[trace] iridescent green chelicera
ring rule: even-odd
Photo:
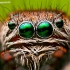
[[[53,32],[53,28],[51,24],[47,21],[43,21],[45,22],[41,22],[37,27],[37,33],[40,37],[45,38],[49,37],[52,33]]]
[[[34,29],[32,24],[29,22],[26,22],[22,23],[19,27],[19,33],[21,37],[27,38],[31,38],[32,37],[34,33]]]

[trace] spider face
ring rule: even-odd
[[[27,12],[19,12],[18,14],[18,12],[14,14],[11,13],[10,17],[8,18],[11,18],[4,23],[6,24],[2,26],[1,37],[2,48],[1,49],[1,50],[6,52],[2,53],[1,52],[1,57],[5,60],[9,60],[7,61],[14,59],[16,62],[16,68],[20,63],[20,65],[25,68],[22,70],[45,70],[44,66],[49,64],[48,62],[49,60],[53,60],[53,57],[58,58],[62,57],[63,53],[65,53],[69,47],[70,44],[68,43],[70,42],[69,39],[70,38],[69,31],[70,31],[69,24],[70,26],[69,22],[70,22],[68,18],[67,17],[63,17],[63,15],[61,15],[58,13],[46,11],[33,11],[29,12],[25,11]],[[8,56],[10,57],[5,57],[5,55]],[[62,53],[60,52],[61,50],[62,52]],[[46,70],[48,70],[47,67]],[[52,63],[51,61],[50,63]]]

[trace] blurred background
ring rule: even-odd
[[[42,9],[46,10],[47,9],[55,10],[57,10],[55,9],[60,10],[64,12],[69,16],[70,16],[70,0],[0,0],[0,20],[2,20],[6,18],[10,12],[17,10],[38,10]]]

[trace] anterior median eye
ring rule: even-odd
[[[9,29],[13,30],[16,26],[16,24],[12,22],[9,22],[8,25]]]
[[[56,26],[59,28],[62,28],[64,23],[63,24],[63,20],[59,20],[56,22]]]
[[[41,22],[37,27],[37,33],[40,37],[45,38],[49,37],[52,33],[53,32],[53,28],[51,24],[49,22],[45,21],[43,22]]]
[[[33,36],[34,32],[34,30],[33,25],[29,22],[26,22],[22,23],[19,27],[19,32],[20,36],[24,37],[25,38],[31,38]]]

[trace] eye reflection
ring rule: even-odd
[[[34,30],[33,25],[29,22],[26,22],[22,23],[19,27],[19,32],[20,36],[24,37],[25,38],[31,38],[33,36],[34,32]]]
[[[53,29],[52,24],[51,26],[50,22],[46,21],[42,21],[44,22],[39,23],[36,29],[36,32],[39,37],[46,38],[50,36],[51,34],[52,36]],[[29,22],[26,22],[22,23],[19,27],[19,35],[24,38],[29,38],[33,37],[33,36],[35,32],[33,25]]]
[[[56,25],[58,28],[62,28],[64,24],[62,19],[61,19],[57,21],[56,20]]]
[[[16,26],[17,25],[13,22],[9,22],[8,25],[9,29],[13,30]]]
[[[47,21],[43,21],[45,22],[41,22],[37,27],[37,33],[40,37],[45,38],[49,37],[52,33],[53,32],[53,28],[51,24]]]

